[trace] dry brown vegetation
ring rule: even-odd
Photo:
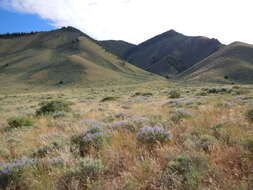
[[[119,190],[208,190],[242,190],[251,189],[253,185],[253,123],[246,112],[252,108],[253,90],[251,86],[218,86],[216,91],[211,88],[194,87],[162,82],[151,82],[140,85],[118,86],[106,88],[77,89],[42,93],[31,93],[0,95],[0,189],[22,189],[26,190],[49,189],[87,189],[98,190],[102,189]],[[36,116],[36,110],[42,106],[38,103],[53,100],[67,101],[72,103],[70,112],[57,112],[46,115]],[[23,116],[31,118],[35,121],[34,126],[23,126],[16,128],[10,128],[7,119]],[[138,140],[138,135],[144,126],[157,128],[155,140],[146,142]],[[180,98],[169,98],[172,90],[180,92]],[[162,135],[158,129],[162,129],[169,132],[168,139],[164,140]],[[107,97],[115,97],[102,102]]]

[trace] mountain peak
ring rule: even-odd
[[[187,36],[178,32],[174,30],[170,30],[148,40],[129,50],[125,56],[126,59],[131,63],[145,70],[161,75],[166,76],[171,75],[175,75],[189,68],[193,65],[207,57],[216,51],[223,45],[218,42],[205,37],[193,36]]]
[[[160,37],[174,37],[179,35],[182,36],[184,35],[180,33],[172,29],[159,35],[157,36]]]
[[[143,42],[140,44],[138,45],[142,46],[146,46],[154,43],[159,41],[163,41],[165,39],[172,38],[179,35],[182,36],[183,36],[183,35],[179,33],[174,30],[170,30],[166,32],[165,32],[154,37],[148,40]]]
[[[83,33],[83,32],[76,28],[71,26],[66,26],[68,27],[64,27],[60,28],[60,30],[72,32],[76,32]]]
[[[172,29],[170,30],[166,32],[165,33],[165,34],[176,35],[181,34],[176,31]]]
[[[97,41],[85,33],[78,29],[72,26],[66,26],[68,27],[63,27],[57,30],[52,30],[52,32],[58,31],[63,32],[67,32],[72,35],[74,34],[75,35],[79,36],[83,36],[87,38],[88,38],[94,42],[95,42]]]

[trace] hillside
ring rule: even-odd
[[[253,83],[253,46],[251,45],[239,42],[235,42],[221,49],[189,69],[182,73],[179,77],[186,80],[197,80],[215,82],[226,82]]]
[[[99,42],[101,46],[102,46],[108,51],[121,58],[124,58],[125,55],[128,50],[134,47],[136,47],[136,45],[123,41],[119,40],[104,40],[106,41],[101,41]]]
[[[96,41],[74,28],[69,27],[47,32],[42,32],[31,35],[27,35],[19,37],[13,38],[0,39],[0,83],[1,89],[9,89],[10,85],[15,88],[17,87],[21,89],[27,88],[50,87],[61,86],[63,87],[68,86],[75,87],[73,86],[88,87],[99,86],[109,84],[116,84],[129,83],[148,80],[155,76],[121,60],[117,57],[106,51],[102,47],[98,45]]]
[[[192,37],[186,36],[177,32],[173,30],[164,33],[146,41],[133,48],[130,49],[124,56],[126,60],[135,65],[148,71],[165,76],[175,75],[179,73],[184,71],[189,68],[193,65],[205,58],[219,49],[222,45],[219,41],[215,39],[211,39],[204,37]]]

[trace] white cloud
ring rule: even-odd
[[[230,43],[234,41],[243,41],[253,44],[253,28],[251,25],[251,18],[253,18],[253,13],[251,10],[253,4],[252,0],[159,0],[0,0],[0,6],[22,12],[26,13],[37,14],[43,18],[51,21],[53,25],[58,27],[65,26],[72,26],[76,27],[90,35],[98,39],[122,39],[134,43],[138,43],[170,29],[174,29],[187,35],[201,35],[216,38],[225,43]]]

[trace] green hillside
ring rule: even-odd
[[[5,89],[9,90],[10,86],[16,88],[24,89],[39,88],[39,87],[54,88],[57,86],[66,87],[71,85],[71,87],[88,87],[117,84],[130,83],[141,81],[150,80],[157,77],[140,69],[139,69],[132,65],[107,52],[105,49],[98,45],[96,41],[74,28],[70,27],[48,32],[43,32],[20,37],[4,39],[0,39],[0,85],[2,90]]]
[[[173,30],[164,33],[142,43],[135,47],[130,49],[125,55],[125,59],[131,63],[150,72],[165,76],[175,75],[184,71],[189,68],[193,65],[205,58],[219,49],[222,45],[219,41],[215,39],[211,39],[204,37],[192,37],[186,36],[177,32]]]
[[[251,45],[239,42],[235,42],[221,49],[189,69],[182,73],[179,77],[185,80],[207,81],[208,82],[225,82],[232,83],[230,82],[249,83],[253,83],[253,46]]]

